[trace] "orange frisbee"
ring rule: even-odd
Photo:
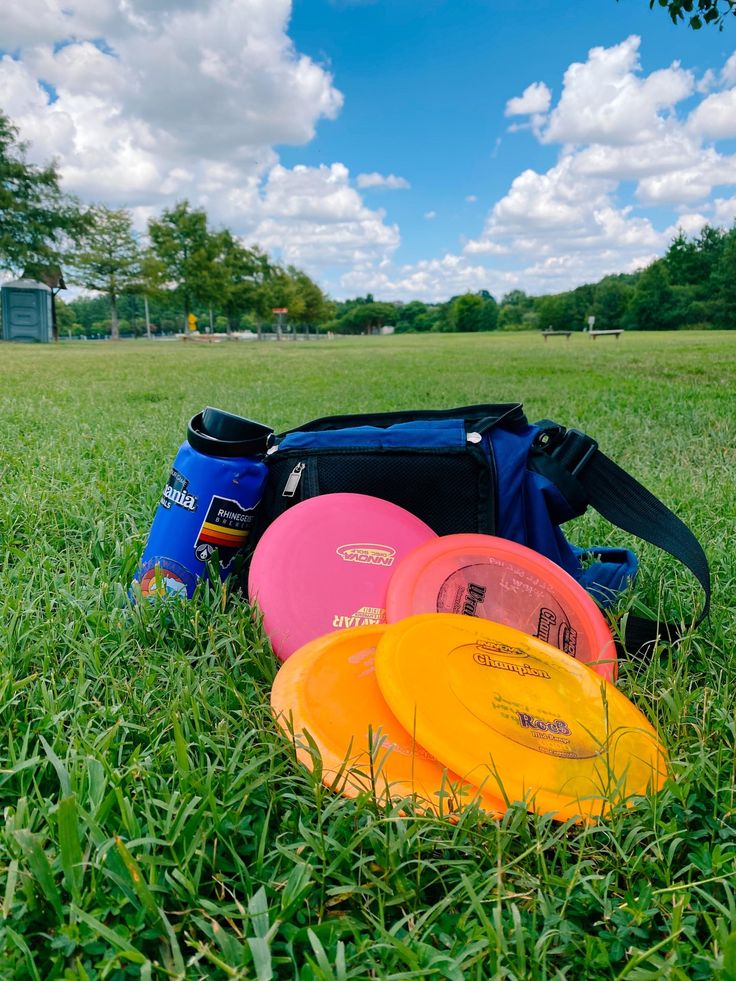
[[[590,596],[570,575],[550,560],[529,548],[502,538],[480,534],[457,534],[432,539],[420,544],[400,561],[389,580],[386,599],[386,616],[389,624],[419,613],[462,613],[514,627],[547,642],[589,666],[608,681],[614,681],[617,674],[615,644],[606,620]]]
[[[564,819],[575,817],[594,818],[606,813],[612,804],[660,788],[667,776],[666,754],[648,720],[619,690],[583,664],[542,641],[507,626],[456,614],[418,615],[388,627],[376,645],[376,675],[381,692],[401,724],[412,726],[417,740],[438,759],[467,780],[508,801],[523,801],[530,810]]]
[[[307,733],[321,755],[323,783],[350,798],[362,792],[372,792],[379,801],[417,795],[434,813],[447,815],[456,812],[460,806],[476,801],[485,810],[498,815],[506,809],[501,801],[464,782],[426,751],[398,721],[381,695],[374,673],[375,646],[387,628],[382,624],[334,632],[311,641],[292,654],[279,670],[272,688],[271,705],[279,725],[295,742],[298,759],[311,770],[314,764]]]

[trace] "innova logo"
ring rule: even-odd
[[[345,561],[369,565],[388,567],[393,564],[396,554],[396,550],[390,546],[366,543],[354,543],[340,546],[336,549],[337,554]]]

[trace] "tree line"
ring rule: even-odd
[[[246,246],[227,228],[212,229],[206,211],[183,200],[149,220],[145,243],[135,231],[130,211],[98,205],[87,207],[61,191],[55,166],[36,167],[26,160],[26,149],[9,119],[0,110],[0,269],[43,277],[43,270],[63,266],[69,280],[96,295],[55,304],[61,333],[111,336],[182,332],[196,321],[200,329],[216,331],[259,330],[274,323],[274,309],[287,309],[291,329],[354,334],[373,333],[388,325],[398,332],[468,332],[546,329],[584,330],[593,316],[596,328],[647,330],[730,328],[736,327],[736,230],[706,225],[696,237],[679,231],[664,256],[637,273],[606,276],[598,282],[557,294],[531,296],[516,288],[497,300],[486,290],[459,295],[439,303],[377,301],[371,294],[339,302],[332,301],[304,271],[277,263],[256,245]]]
[[[555,294],[532,296],[519,289],[509,291],[498,303],[487,290],[455,296],[442,303],[429,304],[414,300],[405,304],[377,303],[371,295],[336,304],[336,318],[328,327],[336,332],[365,333],[377,325],[392,324],[397,332],[473,332],[499,329],[506,331],[539,330],[586,330],[592,316],[595,329],[659,330],[692,329],[736,329],[736,227],[735,223],[730,230],[707,225],[695,236],[688,237],[682,230],[678,232],[664,255],[639,272],[606,276],[598,282]]]

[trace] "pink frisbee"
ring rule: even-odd
[[[283,661],[304,644],[334,630],[385,622],[385,597],[389,579],[396,565],[413,549],[437,536],[427,525],[408,511],[381,499],[361,494],[335,493],[315,497],[295,505],[275,520],[265,532],[255,549],[250,568],[248,586],[249,600],[261,608],[265,630],[278,657]]]

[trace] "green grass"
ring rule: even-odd
[[[292,344],[83,343],[33,348],[0,344],[0,978],[615,978],[736,979],[736,671],[734,667],[736,576],[736,332],[543,341],[537,335],[362,338]],[[531,419],[549,417],[584,430],[688,521],[710,554],[715,602],[710,621],[661,660],[625,665],[619,685],[660,729],[671,755],[673,778],[659,795],[591,827],[563,826],[513,807],[499,824],[471,810],[456,823],[334,796],[298,765],[270,717],[268,698],[276,664],[246,602],[226,589],[202,588],[190,603],[125,610],[125,593],[188,416],[209,403],[285,428],[325,413],[522,400]],[[638,595],[645,605],[675,617],[698,602],[692,579],[654,549],[635,543],[644,563]],[[567,528],[576,543],[633,543],[593,514]]]

